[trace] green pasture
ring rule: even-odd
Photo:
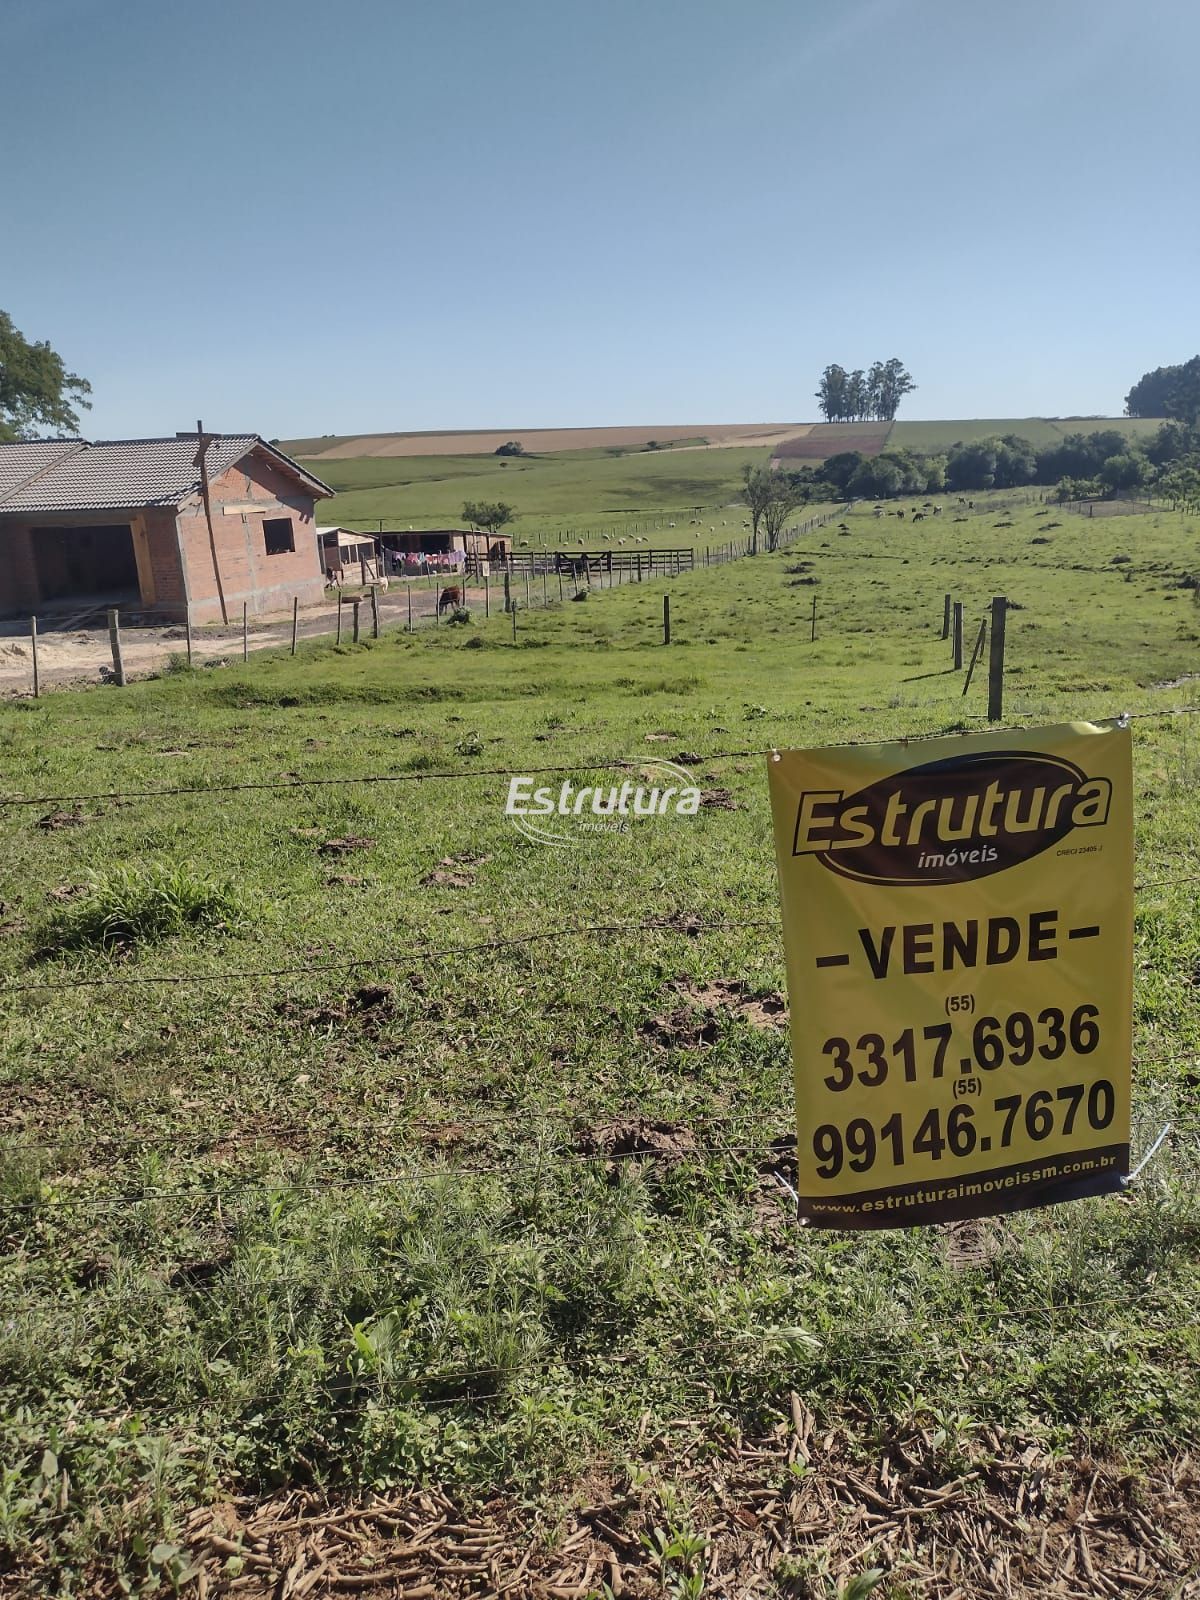
[[[1195,893],[1200,717],[1156,715],[1196,700],[1200,629],[1192,581],[1200,525],[1168,512],[1091,520],[982,495],[969,522],[946,514],[921,526],[857,511],[784,552],[671,579],[672,644],[661,643],[663,581],[592,594],[486,622],[473,590],[469,622],[339,648],[326,643],[141,682],[0,705],[0,800],[39,799],[0,807],[0,1084],[0,1588],[76,1594],[99,1573],[128,1592],[168,1592],[188,1563],[188,1517],[201,1505],[299,1483],[336,1495],[442,1485],[467,1504],[505,1496],[552,1532],[564,1507],[616,1482],[682,1527],[694,1511],[672,1479],[683,1449],[718,1476],[735,1437],[764,1441],[764,1488],[788,1494],[806,1470],[785,1458],[793,1391],[866,1467],[889,1448],[918,1451],[929,1489],[981,1482],[996,1451],[1037,1448],[1064,1462],[1112,1462],[1152,1494],[1157,1461],[1200,1444],[1200,1164],[1194,1066],[1200,1055],[1200,906]],[[770,749],[983,727],[982,678],[964,698],[941,631],[944,592],[964,601],[970,638],[993,594],[1009,596],[1007,719],[1021,724],[1147,712],[1135,726],[1137,834],[1135,1158],[1169,1118],[1177,1129],[1132,1192],[995,1221],[978,1264],[955,1266],[937,1229],[850,1235],[801,1233],[778,1183],[792,1126],[787,1039],[736,1000],[778,996],[784,983],[764,760]],[[508,774],[571,766],[577,783],[614,781],[610,761],[681,760],[707,791],[703,811],[559,849],[529,842],[503,814]],[[573,471],[611,497],[650,492],[626,459],[510,467],[513,499],[549,519]],[[634,1546],[627,1593],[701,1594],[679,1587]],[[689,458],[714,499],[731,489],[740,451]],[[770,1557],[762,1593],[824,1595]],[[663,502],[679,492],[679,457],[653,462]],[[424,479],[403,490],[417,504],[459,491]]]
[[[899,420],[893,424],[887,447],[931,454],[947,451],[953,444],[1012,434],[1026,439],[1039,448],[1055,443],[1071,433],[1088,434],[1111,430],[1120,432],[1131,438],[1152,435],[1161,425],[1161,419],[1119,417],[1115,418],[1065,418],[977,419],[914,421]]]
[[[518,545],[558,539],[570,531],[590,544],[607,532],[617,536],[653,531],[655,545],[720,542],[741,532],[742,508],[731,505],[739,493],[744,465],[766,463],[768,449],[731,448],[568,452],[512,458],[490,456],[372,457],[321,460],[305,463],[337,491],[337,498],[319,507],[322,520],[371,530],[381,519],[385,528],[459,527],[464,501],[505,500],[520,514],[511,531]]]

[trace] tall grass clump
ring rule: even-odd
[[[226,928],[244,919],[246,908],[241,894],[234,882],[195,871],[186,863],[125,864],[90,874],[85,894],[62,909],[52,921],[43,944],[43,954],[89,949],[126,950],[194,929]]]

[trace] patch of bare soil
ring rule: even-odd
[[[589,1156],[603,1156],[612,1160],[645,1159],[671,1162],[679,1160],[696,1150],[695,1138],[686,1126],[665,1121],[636,1118],[601,1125],[580,1135],[575,1142],[575,1148],[581,1154]]]
[[[668,988],[668,995],[680,1003],[646,1021],[641,1030],[644,1036],[668,1048],[693,1048],[714,1042],[718,1036],[722,1017],[741,1019],[756,1028],[773,1030],[786,1028],[788,1013],[785,999],[777,993],[755,994],[751,987],[738,979],[719,979],[701,984],[682,978],[674,981]]]
[[[715,809],[729,811],[736,811],[739,807],[730,790],[722,787],[703,788],[700,793],[700,804],[703,809]]]
[[[469,888],[474,884],[478,867],[490,858],[486,856],[465,852],[442,858],[438,865],[422,876],[420,882],[422,886],[457,888]]]
[[[690,1522],[702,1540],[693,1564],[707,1594],[749,1600],[812,1600],[870,1567],[880,1567],[901,1592],[939,1600],[1071,1600],[1116,1596],[1200,1598],[1200,1478],[1188,1455],[1167,1461],[1138,1482],[1117,1461],[1062,1461],[1022,1438],[995,1430],[986,1452],[950,1466],[929,1430],[890,1442],[868,1461],[861,1456],[862,1434],[824,1428],[794,1393],[788,1419],[760,1438],[735,1437],[717,1457],[701,1448],[703,1422],[686,1418],[666,1429],[647,1420],[638,1448],[690,1502]],[[261,1501],[237,1499],[193,1514],[186,1536],[200,1595],[261,1600],[352,1593],[374,1600],[436,1600],[487,1594],[518,1600],[570,1600],[604,1592],[639,1600],[667,1593],[666,1573],[647,1545],[663,1519],[652,1469],[641,1486],[596,1477],[583,1488],[574,1508],[554,1526],[500,1496],[470,1510],[443,1492],[373,1495],[354,1504],[298,1489]],[[117,1594],[116,1582],[95,1574],[86,1592],[97,1597]]]
[[[376,842],[373,837],[348,835],[346,836],[326,839],[317,847],[321,855],[338,856],[372,848]]]

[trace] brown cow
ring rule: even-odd
[[[437,607],[439,616],[445,609],[458,609],[462,603],[462,592],[460,586],[448,586],[441,589]]]

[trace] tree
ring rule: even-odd
[[[0,311],[0,441],[27,437],[45,428],[59,433],[77,434],[80,424],[75,405],[89,409],[90,383],[67,371],[60,356],[44,341],[31,343],[18,330],[7,313]]]
[[[820,409],[827,422],[845,420],[846,413],[848,375],[843,367],[832,363],[824,369],[816,395]]]
[[[883,421],[893,421],[904,395],[915,391],[916,384],[898,357],[884,362],[874,361],[868,373],[859,368],[851,372],[834,363],[824,369],[816,396],[826,422],[872,419]]]
[[[778,550],[782,533],[791,514],[806,498],[802,482],[787,474],[781,472],[767,473],[773,481],[773,491],[769,497],[763,512],[763,523],[768,553]]]
[[[523,456],[525,452],[523,444],[519,441],[510,440],[497,447],[494,453],[496,456],[515,457]]]
[[[1144,374],[1127,393],[1125,404],[1126,414],[1133,417],[1159,417],[1174,418],[1192,424],[1200,418],[1200,354],[1181,364],[1157,368]]]
[[[752,533],[751,554],[758,554],[759,528],[767,508],[776,492],[776,476],[768,467],[747,465],[743,466],[744,498],[750,513]]]
[[[1127,450],[1106,458],[1100,467],[1099,476],[1111,496],[1115,496],[1120,490],[1135,488],[1143,484],[1149,474],[1149,464],[1145,457],[1139,453]]]
[[[878,420],[894,421],[901,401],[906,395],[915,391],[917,386],[899,358],[891,358],[881,366],[879,381]]]
[[[860,451],[843,451],[827,458],[817,470],[817,476],[823,482],[831,486],[839,497],[846,493],[849,482],[865,458]]]
[[[487,530],[494,538],[500,530],[514,520],[517,514],[512,506],[502,502],[468,502],[463,505],[462,516],[474,528]]]

